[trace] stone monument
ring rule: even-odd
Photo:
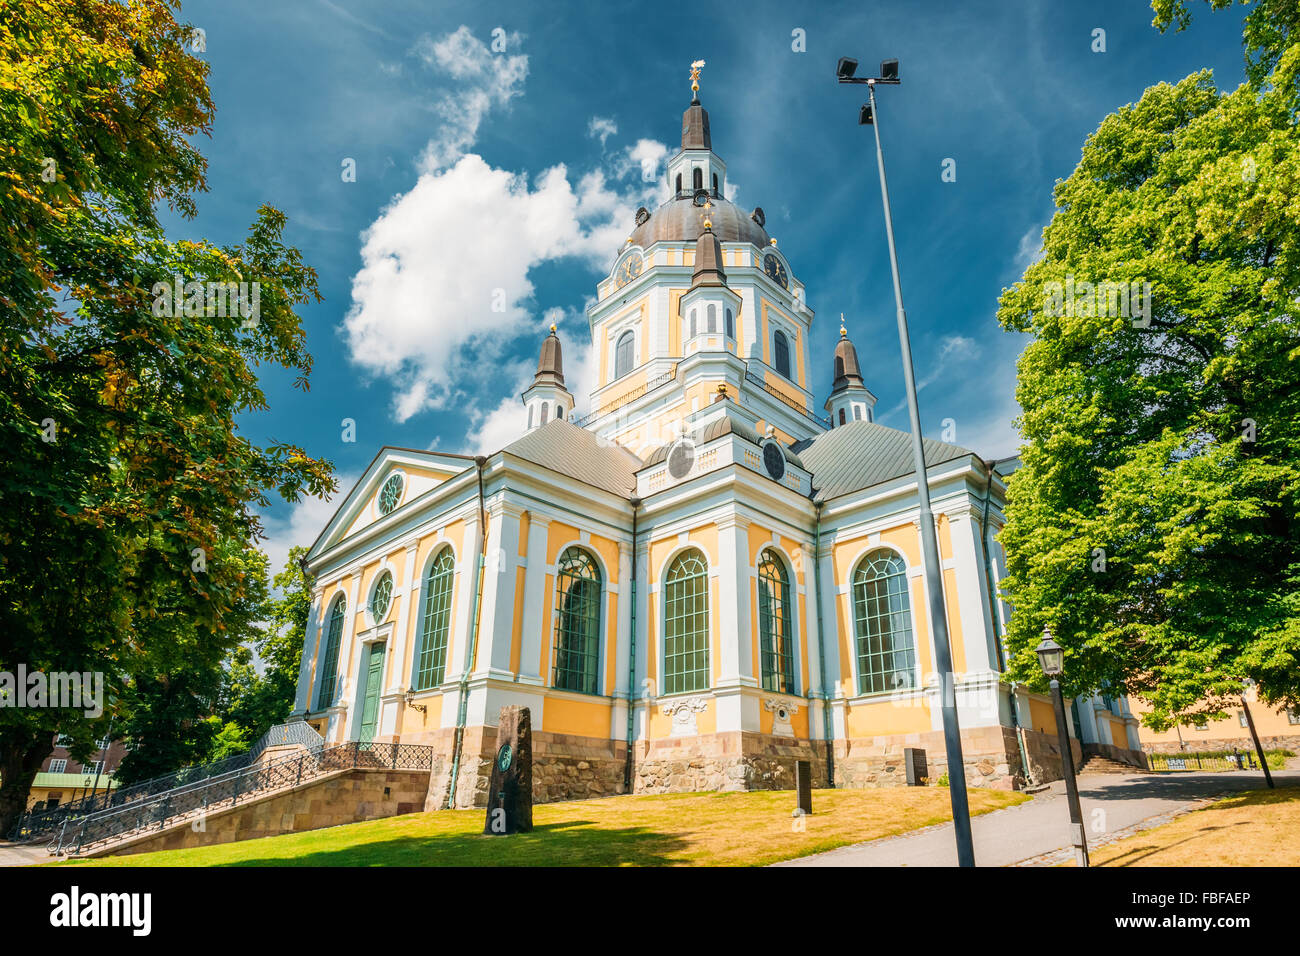
[[[500,835],[532,831],[532,774],[531,719],[529,707],[507,706],[501,709],[497,735],[497,751],[492,763],[484,835]]]

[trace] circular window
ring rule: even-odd
[[[782,479],[785,473],[785,460],[783,452],[779,444],[775,442],[767,442],[763,448],[763,461],[765,469],[771,478],[778,481]]]
[[[682,439],[675,443],[668,456],[668,469],[671,476],[677,479],[684,478],[690,471],[693,466],[695,458],[695,451],[693,443],[688,439]]]
[[[397,506],[400,501],[404,485],[404,480],[401,474],[395,473],[390,475],[383,485],[379,494],[378,504],[381,514],[386,515],[392,512]]]
[[[373,619],[376,624],[380,623],[386,618],[391,602],[393,587],[393,580],[390,572],[383,571],[372,592],[369,609]]]

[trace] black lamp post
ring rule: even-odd
[[[1089,867],[1088,852],[1077,788],[1072,751],[1060,685],[1057,678],[1063,671],[1063,649],[1052,640],[1050,629],[1044,626],[1043,639],[1036,649],[1044,675],[1049,677],[1056,718],[1059,745],[1062,753],[1063,773],[1066,787],[1071,826],[1072,842],[1074,846],[1077,866]]]
[[[873,127],[892,276],[907,402],[909,410],[914,469],[917,479],[918,511],[929,614],[934,639],[936,668],[940,676],[941,708],[958,862],[962,866],[974,866],[973,845],[955,692],[955,684],[938,545],[931,508],[909,334],[902,296],[884,161],[876,115],[874,89],[877,84],[898,85],[898,59],[882,60],[879,78],[855,77],[858,61],[844,56],[837,64],[836,75],[839,83],[868,85],[870,102],[862,106],[858,123]]]

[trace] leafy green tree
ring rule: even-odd
[[[274,493],[288,500],[333,490],[330,466],[289,444],[256,445],[236,426],[236,416],[267,407],[256,373],[261,364],[286,368],[305,389],[311,363],[296,307],[318,298],[316,275],[282,239],[285,216],[263,205],[241,244],[168,240],[158,224],[157,203],[192,217],[206,165],[193,140],[210,131],[213,107],[206,85],[206,65],[191,55],[192,29],[175,21],[178,4],[167,0],[23,0],[0,11],[0,366],[0,670],[102,672],[107,693],[127,710],[152,693],[189,714],[185,698],[208,693],[187,678],[174,687],[168,680],[181,656],[215,666],[239,640],[246,609],[258,602],[244,555],[260,529],[257,511]],[[89,757],[103,729],[75,709],[0,708],[0,833],[8,832],[55,731],[71,735],[74,756]],[[224,308],[208,291],[210,282],[253,283],[241,309]],[[186,309],[161,293],[180,277]]]
[[[1300,50],[1295,3],[1265,2],[1246,19],[1250,83],[1222,94],[1208,71],[1148,89],[1139,101],[1107,116],[1087,142],[1077,169],[1054,189],[1057,211],[1044,233],[1044,257],[1000,297],[999,320],[1006,329],[1033,335],[1017,366],[1024,466],[1011,479],[1003,542],[1010,570],[1005,589],[1015,607],[1008,633],[1013,678],[1042,685],[1033,650],[1046,624],[1067,651],[1065,686],[1076,693],[1107,685],[1150,702],[1154,728],[1220,713],[1245,678],[1256,681],[1266,702],[1300,704],[1300,332],[1295,316],[1300,287],[1300,140],[1296,79]],[[1118,315],[1120,300],[1078,283],[1133,283],[1150,283],[1150,313]],[[1157,26],[1187,22],[1181,0],[1156,0]],[[1072,280],[1077,297],[1059,294]]]

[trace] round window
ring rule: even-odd
[[[391,602],[393,587],[393,580],[390,572],[384,571],[373,589],[369,608],[373,619],[376,624],[380,623],[386,618]]]
[[[765,469],[771,478],[778,481],[782,479],[785,473],[785,460],[783,452],[779,444],[775,442],[767,442],[763,447],[763,461]]]
[[[695,458],[695,451],[693,443],[688,439],[682,439],[675,443],[668,455],[668,469],[671,476],[678,479],[684,478],[690,471],[693,466]]]
[[[379,494],[378,504],[381,514],[386,515],[392,512],[397,506],[400,501],[404,484],[404,480],[401,474],[394,473],[390,475],[383,485]]]

